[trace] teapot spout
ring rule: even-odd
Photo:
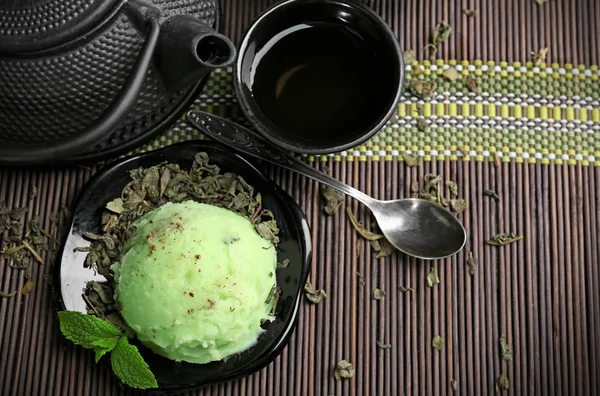
[[[193,17],[185,15],[176,15],[165,20],[161,25],[159,39],[155,55],[158,71],[164,86],[168,92],[174,92],[191,86],[213,70],[231,65],[236,55],[236,49],[232,42],[225,36],[218,33],[212,28]]]

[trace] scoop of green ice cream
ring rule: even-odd
[[[253,345],[262,331],[261,323],[272,318],[269,314],[273,304],[266,302],[275,283],[276,253],[271,243],[260,237],[249,220],[229,210],[210,205],[187,201],[179,204],[168,203],[146,214],[134,224],[135,230],[124,247],[120,261],[112,266],[115,276],[115,297],[125,321],[133,330],[141,342],[158,354],[177,361],[200,363],[216,361],[245,350]]]

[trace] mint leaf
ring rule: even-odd
[[[111,361],[113,372],[127,385],[133,388],[143,389],[152,388],[158,388],[157,382],[153,374],[135,346],[129,344],[127,337],[122,337],[118,342],[116,346],[111,353]]]
[[[94,347],[95,357],[95,362],[98,363],[100,359],[101,359],[103,355],[112,350],[112,348],[96,347],[95,349]]]
[[[77,344],[89,349],[97,347],[107,348],[112,344],[112,339],[116,340],[123,336],[121,331],[108,322],[100,318],[82,313],[73,311],[60,311],[58,314],[60,321],[60,325],[61,331],[66,338]],[[116,345],[116,341],[113,346]]]
[[[96,364],[104,354],[114,349],[118,342],[119,338],[108,338],[104,339],[98,340],[93,343],[94,347]]]

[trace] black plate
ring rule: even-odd
[[[100,217],[106,203],[118,196],[130,179],[128,171],[140,167],[149,167],[164,161],[177,163],[184,169],[189,169],[197,152],[204,151],[208,153],[211,161],[221,167],[222,172],[233,172],[241,176],[262,195],[263,206],[272,211],[280,229],[280,243],[277,250],[278,260],[290,259],[288,267],[277,269],[276,278],[282,292],[277,308],[275,321],[264,325],[266,331],[260,335],[257,344],[251,348],[224,361],[203,364],[179,363],[155,354],[135,341],[157,379],[159,386],[155,393],[184,391],[210,384],[241,378],[261,369],[277,357],[287,343],[296,324],[301,291],[307,280],[312,253],[310,230],[305,216],[289,195],[267,178],[249,162],[215,142],[193,141],[178,144],[159,150],[125,159],[106,168],[89,181],[80,197],[73,214],[73,223],[62,252],[60,262],[55,271],[55,292],[61,309],[85,312],[85,304],[81,295],[87,280],[106,280],[83,266],[86,253],[74,252],[75,247],[89,246],[89,242],[83,239],[82,234],[87,231],[100,233]]]

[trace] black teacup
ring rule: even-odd
[[[282,148],[301,153],[320,154],[342,151],[357,146],[378,132],[395,111],[403,87],[404,67],[401,48],[394,34],[384,20],[367,6],[351,0],[285,0],[264,11],[247,30],[241,43],[234,71],[234,82],[237,98],[245,114],[261,135]]]

